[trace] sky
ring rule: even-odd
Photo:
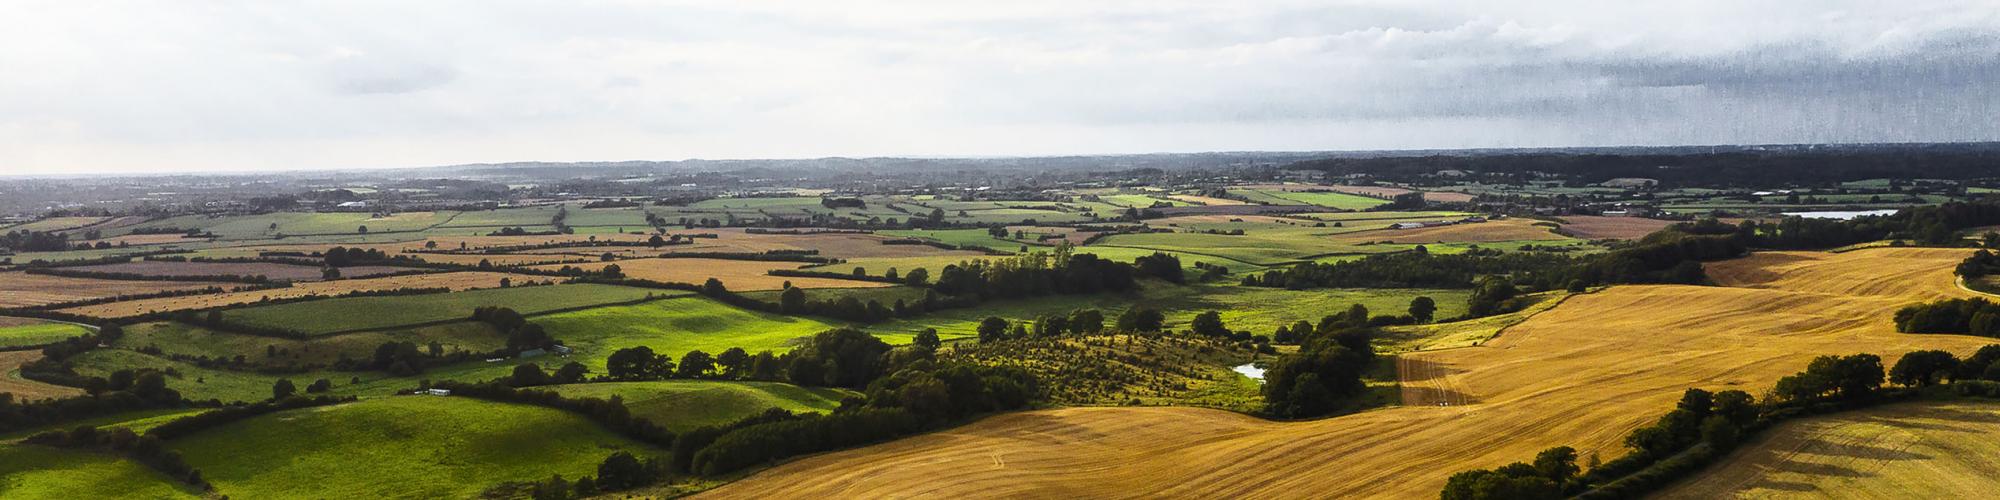
[[[661,1],[26,1],[0,4],[0,137],[0,174],[130,173],[426,166],[483,162],[902,156],[1009,156],[1110,153],[1852,142],[1991,141],[2000,133],[2000,1],[1694,0],[1227,1]]]

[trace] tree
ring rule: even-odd
[[[788,287],[780,294],[779,309],[781,313],[790,314],[799,314],[806,311],[807,303],[807,298],[805,292],[801,289],[794,287]]]
[[[673,370],[674,365],[668,357],[656,355],[647,345],[617,350],[607,358],[607,372],[612,378],[624,380],[646,380],[658,378]]]
[[[1129,332],[1153,332],[1160,331],[1164,322],[1164,315],[1157,310],[1148,308],[1133,308],[1126,311],[1119,316],[1116,326],[1119,330]]]
[[[583,382],[589,372],[589,368],[582,364],[577,362],[569,362],[558,368],[554,375],[550,378],[550,383],[564,384]]]
[[[1437,307],[1434,300],[1427,296],[1419,296],[1412,300],[1409,306],[1408,312],[1410,316],[1420,323],[1427,323],[1433,320]]]
[[[998,317],[990,316],[980,322],[977,328],[977,337],[980,343],[996,342],[1005,339],[1008,326],[1008,322],[1004,319]]]
[[[1191,323],[1193,333],[1204,336],[1216,337],[1227,336],[1231,333],[1221,320],[1219,311],[1209,310],[1194,317]]]
[[[648,484],[653,481],[653,476],[639,460],[628,452],[621,451],[608,456],[597,468],[596,481],[599,488],[606,491],[615,491],[629,489]]]
[[[656,248],[666,245],[666,240],[661,235],[655,234],[650,237],[647,241],[648,246]]]
[[[515,367],[509,380],[509,384],[518,387],[524,387],[542,385],[548,383],[548,377],[538,365],[533,363],[523,363]]]
[[[1079,334],[1095,334],[1103,330],[1104,317],[1102,313],[1095,309],[1079,309],[1071,313],[1068,320],[1068,325],[1072,333]]]
[[[710,354],[700,350],[693,350],[682,357],[675,375],[681,378],[707,378],[715,367],[715,360]]]
[[[741,378],[749,366],[751,357],[745,350],[739,347],[732,347],[716,356],[716,364],[721,367],[723,376],[732,379]]]
[[[1951,353],[1940,350],[1925,350],[1907,353],[1895,364],[1888,374],[1889,380],[1902,385],[1924,387],[1938,382],[1955,371],[1959,362]]]
[[[291,396],[296,393],[296,386],[288,379],[279,379],[272,387],[273,399],[284,399]]]
[[[884,354],[891,350],[891,346],[870,334],[851,328],[840,328],[815,334],[803,347],[793,351],[786,375],[793,383],[803,385],[861,388],[881,374]]]
[[[916,335],[913,340],[913,344],[927,349],[934,350],[940,348],[942,344],[937,331],[935,328],[927,328]]]
[[[332,383],[329,379],[321,378],[306,387],[306,393],[324,393],[331,389]]]
[[[929,280],[928,271],[924,268],[917,268],[911,270],[904,275],[903,281],[910,286],[925,286]]]
[[[322,280],[330,280],[339,279],[341,276],[341,272],[339,268],[331,267],[327,267],[322,270]]]
[[[1566,483],[1575,477],[1581,470],[1575,463],[1577,457],[1576,451],[1572,448],[1565,445],[1545,450],[1537,454],[1531,465],[1541,477],[1547,478],[1559,484]]]
[[[1368,326],[1370,311],[1362,304],[1357,303],[1350,306],[1344,317],[1348,325],[1356,327]]]

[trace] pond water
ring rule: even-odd
[[[1896,209],[1884,209],[1882,210],[1848,211],[1818,211],[1796,212],[1785,212],[1781,215],[1817,219],[1836,219],[1845,220],[1863,216],[1888,215],[1896,213]]]
[[[1249,363],[1233,367],[1233,371],[1244,375],[1250,378],[1257,380],[1261,383],[1264,378],[1264,374],[1265,370]]]

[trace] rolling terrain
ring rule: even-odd
[[[1705,471],[1662,492],[1660,498],[1814,497],[1819,498],[1979,498],[2000,487],[2000,442],[1991,437],[2000,432],[2000,405],[1972,402],[1913,403],[1867,409],[1786,423],[1764,434]]]
[[[1607,460],[1625,453],[1620,441],[1628,431],[1657,417],[1688,387],[1764,392],[1777,378],[1800,370],[1813,355],[1871,352],[1890,360],[1906,351],[1936,348],[1965,355],[1990,340],[1963,336],[1897,334],[1888,320],[1894,309],[1910,302],[1970,294],[1954,286],[1950,268],[1967,253],[1961,250],[1894,248],[1841,253],[1778,252],[1710,265],[1711,276],[1723,286],[1621,286],[1574,297],[1513,327],[1482,346],[1404,354],[1404,406],[1308,422],[1271,422],[1229,412],[1188,408],[1066,408],[995,416],[957,429],[790,462],[706,493],[711,498],[926,496],[930,497],[1431,497],[1453,472],[1520,461],[1549,446],[1566,445]]]

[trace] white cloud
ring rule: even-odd
[[[16,28],[0,34],[0,170],[7,173],[395,166],[490,161],[890,155],[965,155],[1271,149],[1353,149],[1638,144],[2000,139],[1992,82],[2000,78],[2000,3],[1977,1],[1610,2],[1577,0],[1216,2],[1187,0],[1035,2],[334,2],[12,3],[0,8]]]

